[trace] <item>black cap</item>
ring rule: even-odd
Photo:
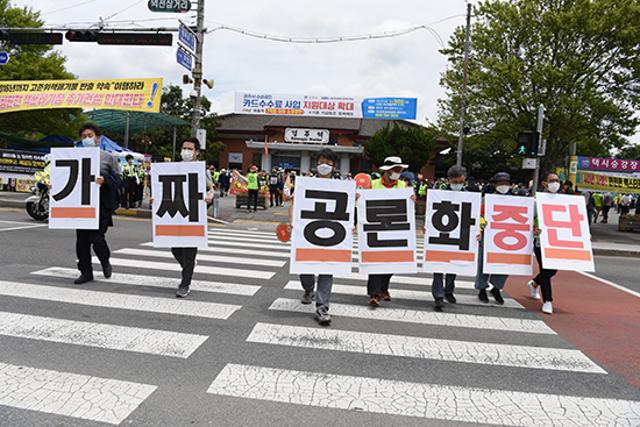
[[[499,172],[495,174],[492,179],[492,182],[505,181],[511,182],[511,177],[509,173],[505,172]]]

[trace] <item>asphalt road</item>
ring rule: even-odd
[[[210,250],[200,251],[193,292],[186,301],[173,298],[179,273],[169,251],[144,245],[151,240],[149,221],[133,218],[119,219],[107,236],[113,251],[114,277],[106,282],[96,270],[97,281],[79,287],[71,284],[75,276],[74,231],[50,230],[26,218],[22,212],[0,209],[0,385],[0,426],[97,426],[101,425],[172,426],[212,425],[217,426],[329,426],[402,426],[491,424],[512,425],[640,425],[640,384],[633,384],[615,368],[592,356],[550,325],[576,314],[563,312],[563,300],[557,301],[558,314],[543,318],[534,302],[508,298],[508,306],[480,305],[465,279],[458,281],[459,304],[447,306],[443,315],[433,315],[428,275],[397,277],[390,287],[394,300],[373,311],[365,307],[364,282],[357,277],[335,280],[331,311],[334,320],[330,328],[320,328],[298,300],[301,294],[297,278],[288,274],[287,247],[275,240],[273,232],[210,227]],[[599,257],[598,270],[623,279],[638,273],[633,261]],[[522,291],[526,278],[512,278],[507,286]],[[593,281],[589,286],[608,292],[613,288]],[[561,273],[559,280],[578,281]],[[640,340],[639,332],[627,340]]]

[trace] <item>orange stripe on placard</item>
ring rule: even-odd
[[[489,252],[487,258],[487,262],[493,264],[516,264],[527,265],[531,264],[532,259],[530,254],[515,254],[499,253],[495,253]]]
[[[467,252],[456,252],[438,251],[430,250],[426,252],[426,261],[440,262],[461,261],[475,261],[475,254]]]
[[[63,218],[74,219],[85,219],[96,218],[96,209],[91,207],[52,207],[50,214],[51,218],[58,218],[65,219]]]
[[[402,250],[400,251],[366,251],[362,252],[361,261],[365,263],[380,263],[403,262],[414,262],[414,251],[408,250]]]
[[[590,251],[582,250],[561,249],[553,248],[546,248],[544,253],[547,258],[558,259],[574,260],[579,261],[591,261],[592,257]]]
[[[193,237],[201,237],[205,236],[205,227],[202,225],[156,225],[156,236]]]
[[[352,250],[317,249],[309,249],[301,248],[296,250],[296,261],[307,262],[346,262],[350,263],[352,259]]]

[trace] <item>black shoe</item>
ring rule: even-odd
[[[457,302],[455,296],[452,294],[454,293],[446,293],[445,295],[445,299],[450,303],[454,304]]]
[[[107,279],[111,278],[112,274],[112,266],[108,261],[106,265],[103,264],[102,267],[104,277]]]
[[[479,292],[478,296],[479,300],[483,302],[484,303],[488,303],[489,301],[486,290],[485,289],[481,289]]]
[[[504,304],[504,300],[501,294],[500,290],[494,287],[494,288],[491,289],[490,292],[494,298],[497,304],[502,305]]]
[[[187,285],[186,287],[180,286],[177,291],[176,293],[176,297],[179,298],[185,298],[190,293],[190,289]]]
[[[328,313],[328,308],[325,306],[319,306],[316,311],[315,318],[318,323],[323,326],[328,326],[331,322],[331,318],[329,314]]]
[[[438,312],[442,312],[443,311],[444,303],[443,299],[440,298],[435,300],[434,310]]]
[[[83,272],[75,281],[74,279],[74,284],[81,284],[92,281],[94,280],[93,273],[91,272]]]

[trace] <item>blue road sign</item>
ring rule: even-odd
[[[0,52],[0,65],[4,65],[7,64],[10,58],[9,54],[6,52]]]
[[[410,120],[416,119],[417,111],[417,98],[365,98],[362,103],[363,118],[368,119],[387,119]]]
[[[196,47],[196,36],[191,30],[181,23],[179,27],[179,31],[178,35],[179,40],[185,47],[195,53]]]
[[[180,47],[178,47],[176,54],[177,63],[185,67],[187,70],[192,71],[193,62],[193,58],[189,52],[184,49]]]

